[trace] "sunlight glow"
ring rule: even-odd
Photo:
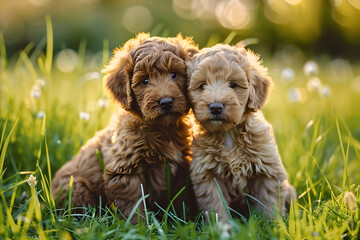
[[[251,12],[248,6],[243,3],[243,2],[236,0],[231,0],[229,1],[225,1],[219,2],[215,10],[216,16],[220,24],[224,27],[230,29],[243,29],[249,26],[249,25],[251,21]]]
[[[140,32],[148,30],[151,26],[153,21],[153,18],[151,13],[148,8],[147,8],[143,6],[133,6],[126,9],[123,15],[122,22],[125,28],[131,32],[136,33],[136,32]]]

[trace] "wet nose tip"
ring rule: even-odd
[[[209,105],[209,109],[211,113],[217,115],[222,113],[224,108],[224,107],[222,103],[218,103],[216,102],[217,103],[212,103]]]
[[[162,98],[161,100],[160,98],[159,104],[160,108],[166,111],[170,110],[172,108],[173,104],[173,99],[171,98]]]

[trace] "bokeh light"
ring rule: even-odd
[[[125,28],[129,31],[133,33],[141,32],[146,31],[151,27],[153,19],[152,16],[151,12],[146,7],[142,6],[134,6],[127,8],[124,13],[122,18],[122,22]]]
[[[64,49],[58,53],[55,59],[55,63],[57,68],[61,71],[64,72],[69,72],[73,71],[78,63],[78,56],[76,52],[74,50],[70,49]]]
[[[248,27],[252,20],[251,11],[247,5],[242,2],[238,0],[231,0],[229,1],[220,1],[217,5],[215,10],[217,19],[222,26],[229,29],[243,29],[247,27]]]

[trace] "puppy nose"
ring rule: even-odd
[[[222,113],[224,108],[224,107],[222,103],[218,103],[216,102],[217,103],[212,103],[209,105],[209,109],[211,113],[217,115]]]
[[[171,98],[162,98],[161,100],[160,98],[159,104],[160,108],[165,111],[169,111],[172,108],[173,104],[173,99]]]

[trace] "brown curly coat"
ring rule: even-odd
[[[279,209],[279,192],[280,190],[281,208],[282,213],[286,211],[285,205],[297,197],[294,187],[287,182],[287,175],[280,158],[274,136],[272,127],[264,118],[260,110],[265,103],[269,94],[273,82],[267,75],[267,71],[259,62],[259,57],[244,49],[219,44],[211,48],[203,49],[188,62],[188,76],[189,80],[188,87],[189,96],[197,120],[200,125],[199,133],[194,138],[192,146],[193,156],[191,164],[191,178],[200,210],[216,212],[221,220],[228,217],[217,186],[214,177],[219,184],[226,202],[230,205],[234,202],[241,202],[244,198],[244,190],[263,203],[267,209],[271,211],[273,203]],[[262,205],[255,201],[255,205],[258,209],[262,209]]]
[[[144,184],[145,194],[150,192],[149,208],[155,210],[154,202],[165,208],[172,197],[186,184],[189,167],[191,136],[190,128],[186,121],[186,115],[190,109],[186,89],[187,74],[185,61],[192,55],[198,51],[196,46],[190,38],[184,38],[180,35],[174,38],[165,38],[151,37],[147,34],[139,34],[136,38],[129,40],[121,49],[116,49],[110,63],[105,69],[106,86],[115,100],[122,107],[114,114],[110,124],[103,130],[99,132],[83,146],[78,154],[58,171],[53,181],[52,193],[55,197],[62,189],[60,196],[60,204],[65,200],[66,192],[69,187],[69,179],[72,174],[74,179],[72,199],[74,206],[93,205],[99,204],[99,195],[110,204],[114,203],[124,216],[128,216],[136,203],[142,196],[140,184]],[[104,163],[105,168],[103,173],[96,155],[96,150],[98,150]],[[186,197],[184,192],[175,204],[182,211],[182,202]],[[188,194],[190,203],[195,200],[189,185]],[[144,206],[140,204],[140,214],[144,213]],[[170,179],[166,175],[167,168],[170,169]],[[171,181],[171,186],[167,186],[167,179]],[[160,104],[166,98],[165,105]],[[131,222],[137,222],[134,216]]]

